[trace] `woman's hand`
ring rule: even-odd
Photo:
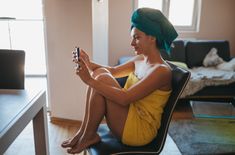
[[[90,64],[90,60],[88,55],[82,48],[80,51],[80,57],[83,58],[83,59],[86,64]]]
[[[90,59],[88,55],[84,50],[80,49],[79,57],[83,59],[88,68],[91,70],[91,64]],[[78,60],[79,58],[77,56],[77,52],[76,51],[72,51],[72,61],[76,63],[77,64],[78,64]]]
[[[90,80],[92,80],[92,77],[89,71],[89,69],[86,63],[85,64],[85,60],[81,57],[79,57],[77,63],[78,61],[78,65],[79,65],[76,69],[76,73],[81,79],[84,83],[89,84]]]
[[[81,49],[80,52],[80,56],[84,61],[84,62],[87,66],[89,69],[90,70],[92,70],[92,65],[90,61],[90,59],[88,55],[85,51]]]

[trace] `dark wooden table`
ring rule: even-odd
[[[19,90],[11,89],[0,89],[0,154],[3,154],[15,139],[27,125],[32,119],[33,122],[34,137],[35,149],[36,155],[49,155],[48,132],[47,120],[46,113],[46,94],[45,90],[41,89],[34,88],[32,89]]]

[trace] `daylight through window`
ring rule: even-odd
[[[46,75],[45,51],[44,34],[44,29],[42,7],[42,0],[7,0],[3,1],[0,1],[0,49],[18,49],[26,51],[25,74],[28,75],[32,75],[37,76]]]

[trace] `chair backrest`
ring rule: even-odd
[[[24,89],[24,80],[25,76],[24,72],[25,60],[25,52],[21,50],[14,50],[0,49],[0,89]]]
[[[169,126],[172,116],[173,112],[177,102],[181,95],[185,87],[189,80],[191,74],[190,73],[190,72],[177,66],[173,64],[168,62],[168,63],[172,68],[172,88],[172,92],[167,102],[162,115],[161,121],[161,125],[158,131],[157,137],[154,139],[152,143],[154,143],[159,154],[161,152],[164,146],[168,130]]]

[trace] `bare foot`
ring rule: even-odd
[[[64,141],[61,145],[63,148],[70,147],[76,146],[75,145],[79,140],[82,134],[79,132],[79,133],[74,136],[74,137]]]
[[[69,147],[73,147],[75,145],[78,140],[76,140],[73,138],[63,141],[63,144],[62,142],[61,147],[65,148]]]
[[[73,148],[67,150],[68,153],[73,154],[82,152],[84,150],[91,145],[97,143],[101,140],[99,135],[96,133],[95,136],[89,137],[85,137],[79,140],[79,142],[75,145],[77,146],[71,147]]]

